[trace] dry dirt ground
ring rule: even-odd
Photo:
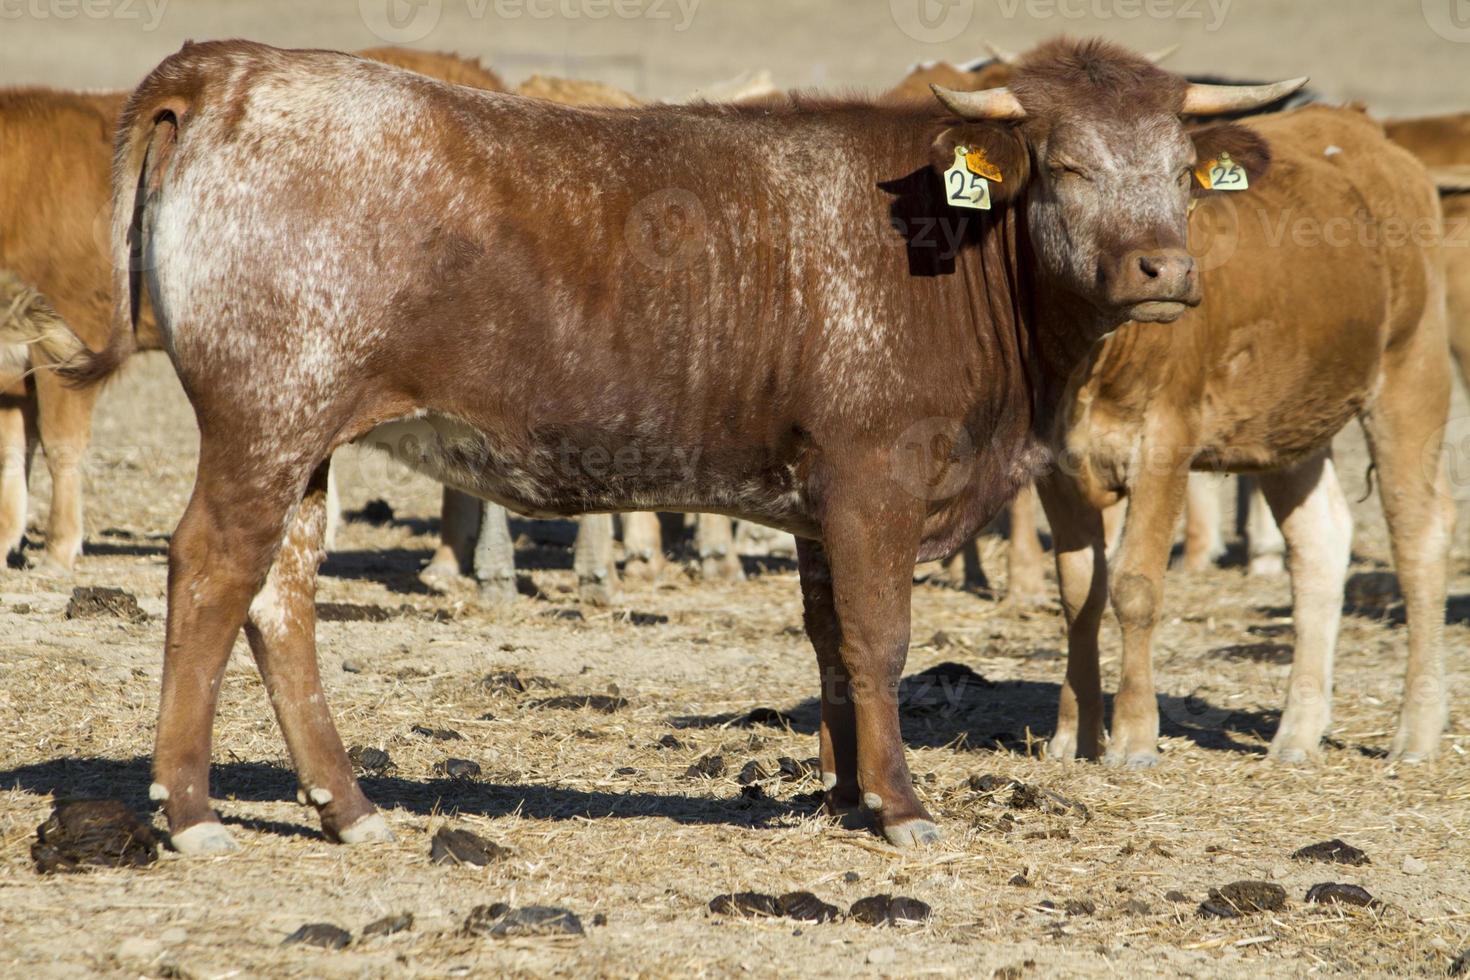
[[[75,584],[123,587],[137,595],[148,621],[64,618],[70,587],[11,570],[0,586],[0,972],[11,975],[281,976],[511,973],[525,975],[928,974],[1039,976],[1155,971],[1201,976],[1301,975],[1314,972],[1441,975],[1470,940],[1470,729],[1465,726],[1470,576],[1454,577],[1448,635],[1454,719],[1439,763],[1393,768],[1382,760],[1398,698],[1405,632],[1374,581],[1387,553],[1375,496],[1360,505],[1355,587],[1341,642],[1334,740],[1321,765],[1285,769],[1263,759],[1283,692],[1291,630],[1285,581],[1246,579],[1239,567],[1172,577],[1157,652],[1165,731],[1163,764],[1143,773],[1042,761],[1031,737],[1049,732],[1062,667],[1056,606],[1025,612],[933,584],[917,586],[910,673],[956,661],[984,678],[907,688],[905,731],[918,784],[949,836],[925,853],[898,853],[864,828],[838,826],[815,813],[814,780],[767,780],[753,799],[735,779],[747,762],[815,754],[815,669],[800,627],[796,575],[774,562],[740,585],[695,585],[676,572],[656,586],[630,587],[614,610],[583,609],[573,596],[566,524],[518,523],[530,595],[508,610],[479,609],[471,596],[425,595],[414,577],[431,545],[437,489],[350,452],[338,456],[348,511],[382,497],[397,515],[389,525],[348,522],[323,575],[320,600],[396,610],[386,622],[324,622],[318,630],[325,679],[346,743],[387,749],[397,768],[363,781],[399,836],[396,845],[353,850],[326,843],[302,807],[261,685],[242,641],[228,673],[215,742],[214,795],[245,849],[222,859],[165,858],[147,869],[42,878],[32,868],[28,847],[54,796],[118,796],[144,814],[163,631],[166,538],[187,496],[195,449],[191,415],[163,357],[140,355],[104,395],[91,482],[91,536]],[[875,892],[915,896],[935,909],[928,925],[901,929],[712,917],[705,905],[720,892],[801,890],[843,907]],[[472,907],[497,901],[569,907],[590,924],[586,938],[498,940],[459,934]],[[1285,911],[1222,922],[1195,915],[1209,889],[1243,878],[1279,882],[1289,894]],[[413,930],[333,952],[280,944],[301,924],[326,920],[350,930],[399,911],[415,915]],[[487,869],[431,865],[429,836],[443,823],[476,831],[512,851]],[[1011,807],[1011,791],[976,792],[972,777],[1012,776],[1085,805],[1089,818]],[[1305,891],[1323,880],[1359,883],[1385,904],[1375,911],[1305,904]],[[1291,860],[1296,848],[1335,836],[1366,850],[1373,863],[1349,868]],[[534,706],[545,696],[614,692],[629,703],[612,714]],[[1362,445],[1352,432],[1340,450],[1350,495],[1362,495]],[[518,694],[481,683],[498,669],[553,683]],[[450,756],[480,763],[479,779],[450,781],[433,770]],[[685,776],[691,763],[721,754],[726,773],[710,779]],[[787,713],[775,723],[744,726],[734,719],[760,706]],[[414,725],[457,730],[464,740],[439,741],[412,733]],[[1000,570],[1001,545],[987,545],[990,568]]]
[[[140,355],[103,397],[89,480],[88,547],[73,584],[0,571],[0,973],[11,976],[758,975],[1050,976],[1153,973],[1245,977],[1323,973],[1444,975],[1470,939],[1470,729],[1466,724],[1470,591],[1461,532],[1447,630],[1453,720],[1438,763],[1397,769],[1382,760],[1399,698],[1405,631],[1376,586],[1388,554],[1376,496],[1357,504],[1356,586],[1341,638],[1333,741],[1321,765],[1282,769],[1262,757],[1283,695],[1291,630],[1286,581],[1246,579],[1237,564],[1199,575],[1172,574],[1156,651],[1165,729],[1163,764],[1143,773],[1042,761],[1030,736],[1049,733],[1062,666],[1056,605],[1022,613],[934,584],[916,587],[911,673],[955,661],[984,676],[957,689],[910,686],[904,726],[919,787],[948,833],[942,846],[909,855],[815,813],[813,781],[765,781],[758,796],[735,780],[747,762],[813,755],[815,669],[800,627],[795,573],[776,563],[737,586],[695,586],[676,573],[656,586],[631,587],[614,610],[582,609],[573,596],[565,525],[518,524],[533,591],[509,611],[423,593],[414,578],[433,541],[436,488],[348,453],[340,462],[348,510],[383,497],[397,514],[392,524],[347,523],[322,579],[321,600],[400,610],[384,622],[324,622],[318,630],[326,685],[347,744],[386,748],[397,767],[363,781],[399,836],[396,845],[354,850],[326,844],[301,806],[264,693],[243,644],[231,664],[216,732],[214,791],[244,850],[216,860],[165,858],[144,870],[42,878],[32,868],[28,848],[55,795],[119,796],[144,815],[160,663],[166,542],[190,489],[195,438],[188,406],[160,355]],[[749,68],[772,67],[780,84],[884,85],[916,58],[970,55],[987,39],[1015,48],[1057,31],[1109,34],[1146,49],[1182,40],[1177,66],[1257,76],[1311,71],[1324,91],[1393,113],[1463,108],[1467,46],[1432,30],[1433,1],[1237,0],[1213,32],[1176,3],[1175,16],[1128,18],[1119,3],[1083,18],[980,0],[969,32],[931,44],[902,33],[885,2],[704,2],[686,32],[652,20],[469,16],[483,5],[444,0],[441,23],[417,44],[479,54],[513,80],[532,70],[591,75],[651,95],[674,96]],[[167,3],[154,31],[123,17],[123,1],[69,17],[65,0],[0,2],[0,83],[126,86],[185,39],[232,35],[348,48],[377,43],[352,3]],[[934,907],[929,924],[901,929],[713,917],[705,906],[715,894],[746,889],[777,894],[803,888],[840,907],[877,892],[913,896]],[[501,940],[459,934],[472,907],[498,901],[567,906],[589,923],[585,938]],[[1248,877],[1281,883],[1289,898],[1285,910],[1226,921],[1195,916],[1209,888]],[[511,849],[510,857],[482,869],[432,865],[428,839],[443,823],[475,831]],[[64,618],[71,585],[121,586],[138,596],[148,621]],[[970,780],[989,774],[1017,778],[1086,805],[1088,817],[1012,808],[1010,791],[977,792]],[[1384,902],[1374,911],[1306,904],[1307,888],[1331,880],[1359,883]],[[1334,836],[1366,850],[1373,863],[1349,868],[1291,860],[1293,850]],[[299,925],[327,920],[360,937],[343,952],[280,945]],[[628,705],[612,714],[534,707],[547,694],[607,693],[612,686]],[[1364,495],[1362,441],[1345,435],[1340,470],[1354,500]],[[485,675],[506,668],[556,685],[519,694],[484,686]],[[398,911],[415,915],[414,929],[385,939],[360,939],[364,924]],[[451,755],[480,763],[480,778],[456,782],[433,773]],[[785,711],[784,724],[744,726],[730,721],[759,706]],[[690,779],[687,767],[711,753],[724,756],[725,775]],[[464,740],[443,742],[412,734],[413,725],[456,729]],[[38,473],[33,515],[49,490]]]

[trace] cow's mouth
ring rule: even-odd
[[[1182,316],[1192,304],[1181,301],[1150,300],[1133,304],[1125,308],[1128,319],[1136,322],[1157,323],[1172,323]]]

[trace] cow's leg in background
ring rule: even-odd
[[[1248,574],[1255,576],[1276,576],[1286,572],[1286,542],[1255,478],[1242,475],[1238,480],[1237,499],[1237,515],[1246,544]]]
[[[1121,674],[1104,762],[1109,765],[1141,768],[1156,765],[1159,726],[1158,697],[1154,684],[1151,660],[1151,638],[1162,610],[1164,577],[1184,502],[1188,480],[1188,460],[1182,447],[1171,465],[1143,467],[1130,491],[1128,509],[1119,546],[1110,571],[1110,596],[1122,633]],[[1189,446],[1189,440],[1179,440],[1178,447]],[[1155,459],[1145,451],[1140,458]]]
[[[1453,535],[1454,509],[1440,454],[1449,407],[1451,383],[1443,324],[1434,322],[1441,312],[1431,308],[1411,342],[1384,352],[1383,383],[1362,417],[1384,509],[1394,562],[1406,608],[1409,652],[1399,725],[1390,750],[1390,758],[1414,763],[1434,756],[1449,718],[1443,654],[1448,549]]]
[[[472,563],[473,573],[478,583],[482,599],[495,603],[513,602],[517,595],[515,555],[514,543],[510,533],[508,513],[504,507],[494,502],[473,500],[478,527],[471,531],[471,540],[474,544]]]
[[[0,391],[0,547],[7,561],[22,561],[22,548],[27,519],[29,471],[35,444],[30,431],[34,424],[34,399],[28,395],[25,380],[20,380]]]
[[[1185,571],[1198,572],[1209,570],[1226,551],[1222,529],[1222,512],[1220,504],[1221,476],[1208,473],[1191,473],[1189,477],[1185,518],[1185,539],[1181,566]]]
[[[753,521],[739,520],[734,523],[734,547],[736,554],[744,556],[772,557],[796,559],[796,539],[792,534],[762,525]]]
[[[970,539],[953,555],[941,565],[942,580],[965,591],[984,592],[989,589],[989,581],[984,569],[979,547],[979,537]]]
[[[633,512],[620,515],[622,527],[625,560],[624,575],[630,579],[646,581],[656,579],[664,569],[665,564],[660,519],[655,512]]]
[[[574,546],[573,562],[581,600],[593,605],[610,605],[616,596],[618,580],[614,551],[614,514],[586,514],[580,518]]]
[[[1330,722],[1334,658],[1343,601],[1343,592],[1351,551],[1353,519],[1329,456],[1312,459],[1287,471],[1261,475],[1259,485],[1285,535],[1292,588],[1295,640],[1285,708],[1269,754],[1282,762],[1301,762],[1318,755]]]
[[[1043,566],[1045,558],[1039,535],[1036,490],[1029,484],[1016,494],[1009,506],[1010,540],[1009,538],[1007,600],[1016,604],[1030,605],[1045,602],[1047,595]]]
[[[393,839],[391,832],[359,787],[328,708],[319,677],[315,637],[315,603],[317,572],[325,553],[324,542],[328,514],[326,504],[329,464],[323,464],[315,473],[301,503],[296,510],[264,586],[250,603],[245,632],[286,742],[299,783],[298,799],[318,812],[325,835],[346,844]]]
[[[722,515],[701,513],[696,516],[695,542],[701,576],[704,580],[738,582],[744,579],[743,566],[734,546],[733,519]]]
[[[1037,491],[1050,523],[1062,607],[1068,635],[1068,661],[1059,703],[1056,731],[1048,746],[1047,758],[1068,761],[1077,758],[1095,759],[1102,753],[1103,709],[1098,646],[1102,617],[1107,605],[1108,568],[1106,552],[1107,540],[1101,512],[1080,498],[1070,482],[1055,474],[1037,481]]]
[[[76,558],[81,554],[83,539],[83,465],[90,437],[92,411],[100,389],[96,386],[76,389],[68,387],[56,372],[42,369],[34,375],[38,405],[38,430],[52,484],[45,554],[38,570],[42,574],[70,576]]]
[[[434,589],[445,589],[462,576],[473,573],[483,582],[475,561],[477,536],[481,533],[482,520],[488,522],[489,514],[482,519],[481,500],[446,486],[442,489],[441,507],[440,542],[429,563],[420,574],[420,580]],[[513,583],[515,573],[512,566],[510,577]]]
[[[828,502],[823,522],[823,543],[819,548],[802,543],[800,561],[807,629],[817,653],[823,692],[823,780],[835,807],[848,805],[854,789],[850,758],[855,755],[856,785],[863,806],[875,815],[888,841],[901,847],[938,841],[940,832],[915,793],[906,760],[899,724],[898,689],[909,645],[912,570],[916,562],[920,522],[917,507],[897,501]],[[869,516],[880,511],[888,516],[884,527],[875,527]],[[845,729],[850,724],[855,734],[855,754],[849,741],[844,752]]]
[[[326,525],[324,535],[324,548],[329,552],[336,550],[338,534],[342,520],[341,507],[341,501],[336,468],[331,466],[328,471],[326,497]]]

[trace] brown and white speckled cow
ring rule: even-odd
[[[1180,115],[1258,104],[1291,87],[1198,87],[1110,44],[1052,42],[1027,61],[1008,90],[939,94],[947,108],[790,100],[783,105],[580,109],[448,85],[346,55],[227,42],[188,46],[150,74],[130,101],[119,133],[113,237],[119,303],[110,347],[77,376],[98,376],[131,344],[132,310],[146,290],[201,428],[200,461],[193,496],[171,542],[166,653],[152,791],[182,852],[233,848],[208,799],[211,728],[226,659],[244,626],[308,801],[332,840],[383,840],[391,831],[358,787],[321,691],[315,656],[315,574],[321,555],[327,464],[334,447],[374,434],[443,482],[535,515],[664,508],[745,516],[797,534],[806,623],[821,672],[820,758],[829,809],[866,808],[899,846],[935,841],[939,832],[914,790],[900,736],[896,690],[908,648],[912,567],[956,550],[1048,463],[1047,440],[1065,384],[1100,339],[1126,321],[1171,322],[1200,300],[1200,279],[1183,242],[1196,158],[1260,150],[1260,138],[1230,123],[1187,135]],[[990,186],[991,211],[958,210],[944,176],[958,160],[1004,175]]]

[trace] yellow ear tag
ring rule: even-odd
[[[1230,158],[1229,153],[1222,153],[1218,159],[1211,160],[1203,164],[1196,170],[1195,175],[1203,188],[1222,191],[1243,191],[1249,188],[1248,175],[1244,168]]]
[[[1002,173],[999,168],[989,161],[983,148],[970,149],[965,158],[966,165],[969,171],[991,181],[1002,184],[1003,180]]]
[[[970,152],[966,147],[956,146],[954,164],[945,172],[944,177],[947,200],[952,206],[978,210],[991,210],[991,205],[989,181],[983,176],[972,171],[966,162]]]

